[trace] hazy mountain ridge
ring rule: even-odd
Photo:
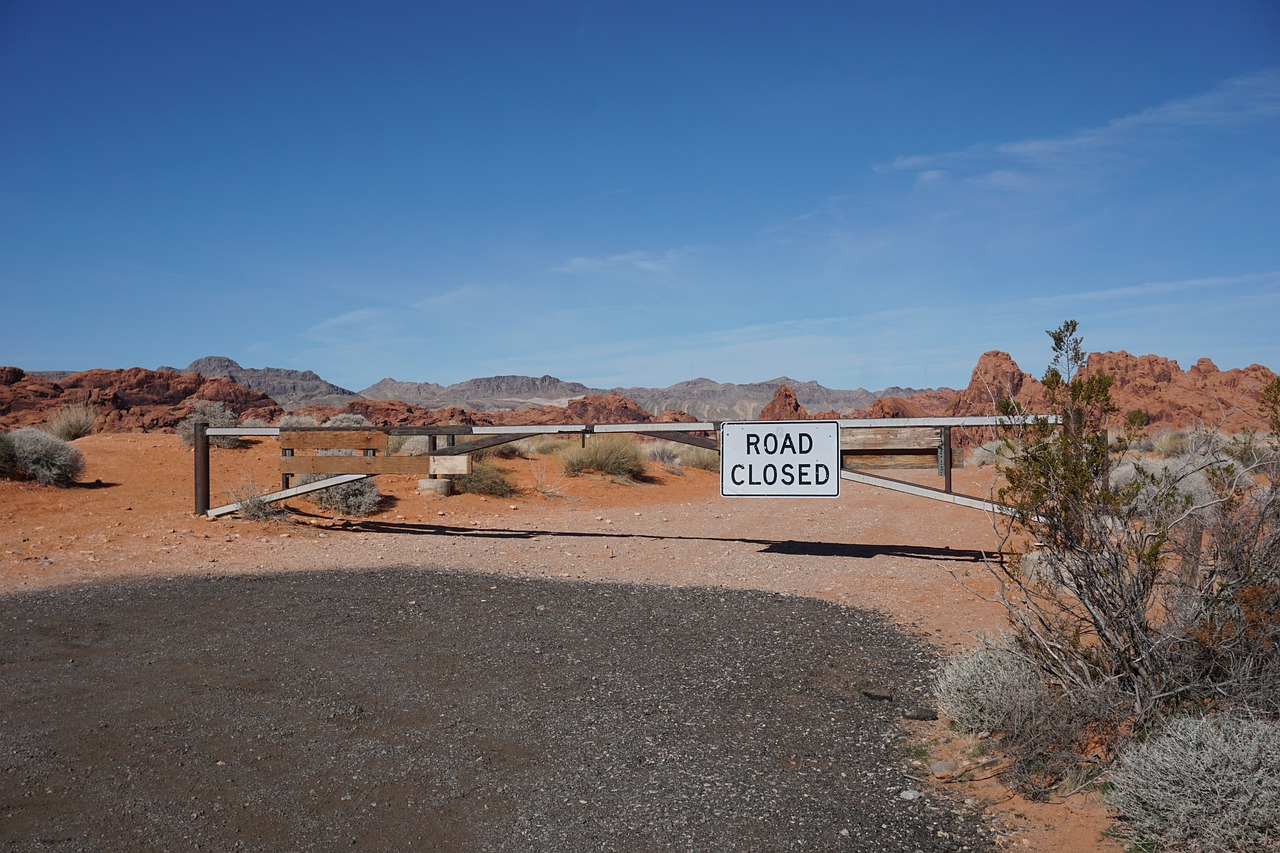
[[[403,382],[388,378],[361,392],[364,397],[381,400],[396,400],[430,408],[457,407],[481,411],[500,411],[546,406],[565,406],[569,400],[585,396],[618,395],[632,400],[656,415],[668,410],[684,411],[702,420],[752,419],[773,397],[779,386],[786,385],[792,387],[801,403],[811,411],[845,411],[865,406],[883,396],[901,396],[916,393],[916,389],[891,388],[880,391],[831,389],[813,381],[798,381],[785,376],[757,383],[722,383],[703,377],[685,381],[664,388],[642,387],[593,388],[577,382],[569,382],[547,375],[540,377],[507,375],[474,379],[444,387],[434,383]]]
[[[171,371],[179,373],[195,373],[208,378],[226,378],[244,387],[261,392],[274,399],[286,410],[312,405],[326,405],[341,406],[360,397],[357,393],[328,382],[313,372],[271,367],[261,368],[246,368],[226,356],[207,356],[194,361],[185,368],[159,367],[158,371]]]

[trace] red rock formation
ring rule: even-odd
[[[1018,402],[1029,412],[1045,412],[1047,404],[1042,384],[1032,376],[1022,371],[1007,352],[999,351],[989,351],[981,356],[972,374],[969,385],[961,391],[945,412],[946,416],[991,416],[997,414],[997,406],[1001,400],[1008,398]]]
[[[875,418],[915,418],[928,416],[930,413],[914,402],[914,397],[906,399],[902,398],[887,397],[878,399],[870,406],[865,408],[858,417]]]
[[[1130,412],[1137,410],[1147,415],[1148,431],[1201,425],[1233,432],[1264,427],[1259,412],[1259,391],[1277,375],[1268,369],[1256,364],[1246,368],[1221,371],[1208,359],[1201,359],[1190,369],[1183,372],[1175,361],[1152,355],[1136,357],[1125,352],[1090,353],[1085,370],[1102,372],[1112,377],[1111,397],[1119,410],[1111,425],[1118,429]],[[1014,398],[1029,412],[1046,412],[1048,405],[1042,383],[1020,370],[1007,353],[992,350],[981,357],[968,387],[962,391],[945,413],[952,416],[994,415],[996,402],[1005,395]]]
[[[86,406],[98,413],[96,432],[170,429],[189,413],[195,400],[222,401],[240,415],[274,421],[283,411],[268,395],[244,388],[224,378],[212,379],[197,375],[133,368],[126,370],[92,370],[69,375],[55,383],[26,375],[16,368],[5,368],[0,376],[14,381],[0,384],[0,428],[42,424],[61,406]]]
[[[764,406],[758,416],[757,420],[794,420],[809,419],[809,413],[800,405],[793,389],[787,385],[780,385],[769,403]]]

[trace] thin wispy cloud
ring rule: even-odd
[[[1155,282],[1063,294],[1035,297],[1029,300],[1030,304],[1048,306],[1079,303],[1086,301],[1102,301],[1138,298],[1142,299],[1210,288],[1216,289],[1264,283],[1280,284],[1280,271],[1232,276],[1220,276],[1173,281]]]
[[[1105,164],[1119,162],[1141,154],[1146,146],[1177,142],[1214,129],[1240,127],[1280,117],[1280,69],[1271,68],[1228,80],[1211,90],[1191,97],[1170,101],[1112,121],[1101,127],[1088,128],[1067,135],[975,145],[959,151],[901,156],[876,169],[880,172],[916,172],[918,184],[933,184],[948,176],[979,182],[988,187],[1011,190],[1035,189],[1048,179],[1056,184],[1069,177],[1077,178]]]
[[[658,252],[634,251],[601,257],[578,256],[554,268],[552,272],[580,275],[614,276],[619,275],[627,276],[642,275],[648,277],[668,277],[674,274],[680,261],[692,252],[688,247]]]

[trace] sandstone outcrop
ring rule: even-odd
[[[809,419],[809,414],[799,403],[794,390],[788,385],[781,385],[776,390],[772,399],[763,408],[759,414],[758,420],[792,420]]]
[[[225,378],[209,378],[193,373],[183,374],[134,368],[123,370],[92,370],[71,374],[55,382],[27,375],[17,367],[0,370],[0,378],[13,380],[0,383],[0,427],[8,429],[44,423],[57,409],[66,406],[86,406],[97,414],[96,432],[146,431],[171,428],[189,413],[195,400],[221,401],[243,417],[256,417],[269,422],[279,417],[283,411],[276,401],[265,394],[245,388]]]

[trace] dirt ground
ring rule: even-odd
[[[155,584],[289,578],[315,586],[316,571],[345,577],[361,570],[370,577],[439,570],[501,582],[561,584],[555,588],[601,587],[781,594],[870,612],[944,654],[972,645],[978,635],[1000,629],[1000,611],[974,594],[990,590],[984,562],[994,541],[990,519],[983,512],[844,482],[840,498],[827,500],[721,499],[715,474],[689,469],[679,476],[652,465],[649,483],[620,483],[594,476],[563,478],[551,458],[504,460],[522,492],[510,500],[467,495],[432,499],[416,494],[416,477],[378,477],[386,500],[380,513],[362,520],[337,517],[300,498],[289,503],[286,521],[209,520],[193,517],[192,456],[170,435],[108,434],[77,441],[88,463],[80,487],[63,490],[0,480],[0,593],[11,603],[59,589],[122,589],[144,601]],[[963,782],[930,776],[929,763],[945,757],[965,767],[980,764],[981,745],[948,731],[942,721],[900,722],[918,747],[905,759],[907,778],[917,774],[921,785],[999,817],[989,830],[1003,846],[1040,851],[1120,850],[1120,844],[1102,837],[1107,812],[1094,797],[1078,794],[1062,802],[1028,803],[1010,795],[993,780]],[[213,504],[229,501],[248,490],[268,491],[279,482],[275,442],[265,439],[240,450],[212,451]],[[7,770],[0,782],[0,839],[18,830],[20,761],[0,755]],[[983,496],[991,486],[988,470],[967,468],[956,471],[956,489]],[[22,661],[8,654],[0,670],[9,704],[25,687],[12,680]],[[895,475],[936,486],[937,478],[926,471]],[[334,714],[352,712],[339,701]]]

